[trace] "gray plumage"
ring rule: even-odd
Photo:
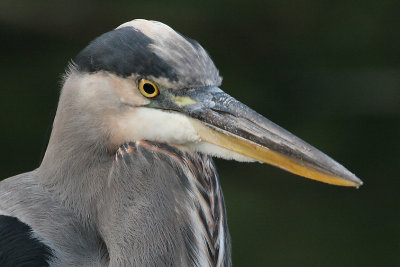
[[[205,264],[225,266],[230,265],[230,247],[224,205],[218,179],[212,159],[200,153],[179,152],[176,148],[166,146],[162,150],[153,144],[138,147],[132,142],[136,153],[121,152],[117,144],[110,144],[109,125],[105,126],[104,118],[129,107],[120,104],[113,91],[106,86],[93,88],[93,99],[87,99],[85,95],[89,89],[81,81],[82,75],[93,82],[90,69],[85,69],[82,60],[77,61],[66,76],[47,151],[40,167],[36,170],[7,179],[0,183],[0,214],[16,217],[31,227],[35,237],[52,249],[53,256],[50,260],[51,266],[205,266]],[[203,49],[196,43],[190,43],[180,35],[172,32],[180,42],[166,43],[172,49],[177,49],[176,53],[183,53],[182,62],[158,52],[154,43],[147,41],[154,51],[162,56],[166,66],[178,74],[178,80],[163,76],[155,70],[150,76],[157,76],[178,89],[186,83],[190,86],[220,82],[217,70]],[[203,231],[193,226],[190,212],[199,212],[212,219],[213,231],[209,234],[207,243],[212,253],[207,253],[207,247],[199,248],[198,231]],[[201,194],[210,195],[207,204],[214,200],[219,205],[217,210],[209,206],[210,211],[202,211],[203,207],[196,195]],[[188,69],[190,52],[196,55],[199,72],[176,72],[176,68]],[[223,250],[219,255],[218,225],[224,226]],[[119,74],[110,69],[109,73],[96,69],[92,72],[107,78]],[[207,170],[206,175],[189,166],[194,163]],[[151,49],[139,44],[141,56],[150,56],[144,49]],[[144,75],[139,71],[131,76]],[[139,33],[135,30],[130,30],[134,35]],[[166,153],[176,155],[169,158]],[[137,62],[127,62],[134,66]],[[219,216],[214,218],[214,212]],[[90,57],[100,56],[95,54]]]
[[[52,253],[47,262],[52,266],[231,266],[230,240],[222,191],[211,156],[242,161],[262,161],[309,178],[337,185],[358,186],[363,183],[342,166],[318,150],[276,125],[225,93],[219,87],[221,80],[218,71],[205,50],[196,42],[181,35],[162,23],[135,19],[97,38],[78,54],[65,77],[48,147],[41,165],[36,170],[9,178],[0,183],[0,216],[9,222],[11,216],[19,220],[15,224],[31,227],[32,238],[43,247]],[[0,219],[0,230],[6,231],[2,225]],[[38,255],[30,254],[32,260]]]

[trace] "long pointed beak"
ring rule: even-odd
[[[179,111],[195,119],[193,123],[203,141],[208,142],[262,162],[270,164],[304,177],[335,185],[359,187],[363,182],[344,167],[325,154],[279,126],[275,124],[227,94],[217,87],[204,87],[202,88],[169,91],[169,104],[163,108]]]

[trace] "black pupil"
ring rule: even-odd
[[[154,86],[153,85],[149,83],[145,83],[143,86],[143,90],[148,94],[150,95],[154,94],[155,90],[156,90]]]

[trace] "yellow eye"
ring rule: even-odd
[[[153,98],[159,95],[159,90],[156,84],[146,79],[141,79],[139,82],[138,86],[140,91],[145,97],[149,98]]]

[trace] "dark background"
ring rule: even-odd
[[[198,41],[208,50],[224,78],[222,89],[320,149],[342,163],[366,183],[359,190],[332,186],[304,179],[269,166],[256,163],[247,164],[217,160],[226,201],[233,244],[233,262],[235,266],[400,266],[400,212],[399,208],[400,122],[400,1],[323,1],[319,0],[299,1],[187,1],[56,1],[0,0],[0,149],[0,177],[4,178],[37,168],[47,143],[46,134],[58,101],[61,76],[67,64],[90,40],[126,21],[137,18],[160,20],[182,33]]]

